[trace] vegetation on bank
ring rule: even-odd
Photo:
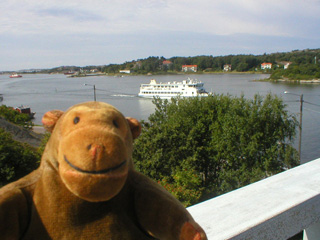
[[[143,131],[140,137],[135,142],[134,158],[137,169],[160,183],[187,206],[230,191],[295,166],[299,163],[297,152],[292,146],[297,121],[293,116],[289,115],[282,100],[270,94],[263,98],[257,94],[253,100],[221,95],[215,95],[204,98],[194,98],[174,99],[170,102],[166,100],[155,99],[154,103],[156,107],[155,113],[150,115],[148,121],[143,122]]]
[[[36,149],[25,143],[24,144],[17,141],[13,140],[11,134],[7,132],[0,128],[0,187],[6,184],[19,179],[35,169],[39,166],[40,157],[40,153]]]
[[[39,165],[43,147],[43,144],[41,150],[30,145],[26,143],[22,143],[14,140],[11,134],[0,127],[0,187],[9,183],[15,181],[36,169]],[[12,108],[5,105],[1,105],[0,108],[0,118],[29,130],[32,128],[33,124],[28,115],[20,113]]]
[[[33,147],[26,143],[22,143],[14,140],[11,134],[0,127],[0,187],[8,183],[16,180],[22,177],[38,167],[39,165],[41,154],[38,149]],[[28,115],[22,114],[10,107],[3,105],[0,108],[0,117],[16,125],[21,126],[26,129],[32,129],[33,124]]]
[[[310,80],[319,79],[320,81],[320,64],[302,64],[300,65],[296,64],[292,64],[287,68],[289,69],[275,69],[272,73],[270,77],[270,79],[275,80],[282,80],[280,79],[289,80]]]
[[[300,80],[319,79],[319,69],[320,49],[307,49],[305,50],[295,50],[291,52],[286,52],[257,55],[238,55],[216,56],[208,55],[210,56],[178,57],[178,56],[167,58],[156,56],[151,56],[147,58],[128,61],[121,64],[113,64],[97,66],[87,66],[83,67],[73,66],[65,66],[49,69],[27,71],[34,73],[51,73],[80,72],[84,74],[91,73],[103,73],[111,75],[121,74],[119,70],[130,70],[130,74],[177,74],[182,73],[182,65],[197,65],[197,74],[202,73],[219,73],[224,72],[224,66],[229,63],[232,69],[227,72],[270,73],[273,80],[278,79]],[[261,69],[261,64],[266,62],[272,64],[272,69]],[[291,63],[288,69],[284,69],[285,62]],[[193,73],[188,71],[188,74]],[[166,60],[170,62],[163,62]]]

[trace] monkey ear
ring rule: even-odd
[[[52,132],[58,120],[64,112],[59,110],[53,110],[44,114],[42,121],[43,125],[47,131]]]
[[[139,121],[137,119],[128,117],[126,118],[128,123],[131,130],[132,135],[133,139],[135,139],[140,135],[141,131],[141,125]]]

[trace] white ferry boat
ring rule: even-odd
[[[156,97],[163,98],[170,98],[179,96],[184,97],[209,96],[208,95],[204,88],[204,84],[200,81],[188,78],[187,80],[183,80],[182,82],[178,82],[174,81],[174,82],[161,83],[157,83],[155,79],[151,79],[149,84],[141,84],[140,89],[140,91],[138,95],[139,97],[150,98]]]

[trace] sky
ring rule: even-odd
[[[320,48],[320,0],[117,0],[0,0],[0,71],[17,71],[23,69],[39,69],[73,65],[78,66],[103,65],[123,63],[129,61],[155,56],[170,58],[176,56],[192,56],[205,55],[220,56],[242,54],[252,54],[256,55],[297,50]]]

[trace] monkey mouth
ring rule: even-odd
[[[90,174],[106,174],[115,171],[115,170],[119,169],[126,164],[126,160],[125,160],[119,164],[113,167],[101,170],[95,171],[90,171],[82,169],[74,165],[68,160],[66,156],[64,156],[64,159],[67,164],[74,169],[80,172]]]

